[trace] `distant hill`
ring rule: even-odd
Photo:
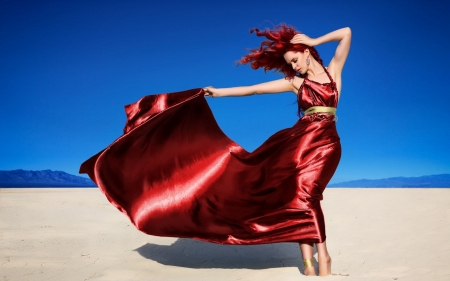
[[[39,171],[35,171],[18,169],[9,171],[0,170],[0,187],[96,187],[95,183],[90,179],[69,174],[62,171],[43,170]],[[446,188],[444,187],[450,188],[450,174],[441,174],[439,175],[432,175],[417,177],[396,177],[381,179],[377,179],[373,180],[365,179],[329,184],[328,187],[376,187],[387,188],[391,187],[410,188],[435,187]]]
[[[328,187],[380,187],[387,188],[391,187],[410,188],[437,187],[441,188],[445,187],[450,188],[450,174],[440,174],[438,175],[432,175],[416,177],[396,177],[381,179],[377,179],[373,180],[363,179],[351,181],[329,184]]]
[[[96,187],[95,183],[91,180],[87,178],[82,177],[69,174],[62,171],[43,170],[39,171],[35,171],[18,169],[19,170],[4,171],[6,170],[0,170],[0,187]]]

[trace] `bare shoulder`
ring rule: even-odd
[[[336,77],[336,69],[333,63],[333,60],[331,60],[331,61],[328,66],[329,67],[325,67],[326,69],[333,79]]]
[[[328,67],[325,67],[330,75],[333,79],[335,81],[341,78],[341,72],[337,70],[334,64],[333,65],[333,60],[332,60],[329,65]]]
[[[302,84],[303,84],[304,78],[303,78],[296,76],[291,80],[291,81],[293,88],[294,86],[294,91],[293,91],[297,96],[300,89]]]

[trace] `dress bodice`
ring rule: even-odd
[[[335,83],[325,67],[324,69],[330,80],[330,82],[324,83],[320,83],[315,81],[309,80],[306,76],[298,92],[298,100],[299,112],[303,111],[312,106],[318,106],[337,107],[338,101],[338,94]]]

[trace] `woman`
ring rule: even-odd
[[[343,28],[314,39],[297,32],[292,28],[282,25],[273,31],[257,32],[257,36],[265,36],[268,40],[263,42],[260,47],[241,59],[239,63],[250,63],[253,69],[263,68],[268,71],[274,69],[283,73],[286,78],[265,83],[244,87],[222,88],[206,87],[207,96],[213,97],[234,96],[245,96],[249,95],[287,92],[291,91],[298,95],[299,110],[306,110],[306,114],[313,114],[317,116],[302,119],[306,124],[317,118],[323,122],[317,115],[324,115],[328,117],[323,120],[328,120],[329,115],[334,115],[342,84],[341,76],[343,67],[350,49],[351,37],[351,28]],[[327,249],[325,240],[316,244],[318,253],[319,275],[322,276],[331,274],[331,259]],[[323,66],[322,61],[313,47],[331,41],[339,41],[335,54],[327,68]],[[300,248],[304,259],[305,275],[316,275],[312,262],[313,252],[313,243],[300,243]],[[335,153],[328,153],[330,161],[325,161],[323,165],[331,165],[323,168],[334,171],[337,166],[336,159],[340,158],[340,144],[336,143],[334,147]],[[316,188],[320,188],[321,194],[327,183],[322,182],[321,186],[311,185],[309,192]],[[325,96],[317,92],[317,88],[323,88],[327,91]],[[324,177],[329,181],[329,176],[324,173]],[[313,134],[317,131],[314,130],[307,134]],[[337,100],[332,100],[334,94]],[[326,106],[321,108],[311,106]],[[334,129],[334,124],[329,124]],[[320,227],[324,228],[323,222]]]
[[[241,59],[241,64],[250,63],[253,68],[274,69],[283,72],[286,78],[253,86],[218,89],[211,87],[180,92],[145,96],[137,102],[126,106],[127,120],[123,135],[106,148],[83,163],[80,168],[80,173],[87,173],[112,204],[129,217],[132,223],[141,231],[151,235],[192,238],[215,243],[244,245],[283,242],[295,242],[300,244],[305,266],[304,275],[316,275],[313,263],[313,243],[317,244],[319,271],[320,276],[331,274],[331,260],[326,247],[325,225],[320,203],[324,189],[337,168],[341,152],[334,119],[341,86],[341,72],[350,47],[351,33],[349,28],[340,29],[320,37],[313,39],[297,32],[294,28],[281,25],[270,31],[256,32],[267,39],[260,47]],[[298,94],[299,110],[305,114],[294,126],[277,132],[251,153],[247,151],[226,136],[217,124],[204,96],[217,97],[283,92],[288,91]],[[313,46],[331,41],[340,41],[335,54],[326,70]]]

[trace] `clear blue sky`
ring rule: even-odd
[[[447,68],[450,64],[449,16],[450,4],[445,1],[292,1],[282,4],[278,1],[0,1],[0,71],[1,107],[0,170],[20,169],[52,169],[77,174],[80,163],[106,146],[121,135],[125,120],[123,106],[149,94],[178,91],[211,85],[218,87],[249,85],[280,78],[279,74],[254,71],[248,66],[236,66],[235,62],[250,48],[258,47],[260,39],[248,31],[254,27],[263,28],[284,22],[290,24],[311,37],[316,37],[345,26],[353,28],[353,42],[343,75],[343,85],[337,124],[343,147],[341,163],[332,182],[364,178],[370,179],[397,176],[416,176],[450,172],[450,112],[450,87]],[[293,125],[298,120],[294,93],[234,98],[207,99],[223,131],[247,150],[252,151],[276,131]],[[329,43],[317,48],[325,63],[329,63],[337,43]]]

